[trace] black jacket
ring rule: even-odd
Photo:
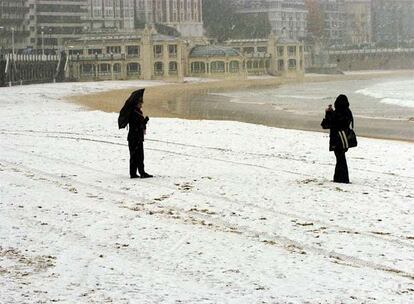
[[[333,151],[337,148],[340,141],[338,131],[346,130],[350,128],[351,122],[353,126],[353,115],[350,109],[350,108],[332,111],[326,111],[325,118],[322,122],[321,125],[323,129],[330,129],[330,134],[329,151]]]
[[[143,142],[144,140],[144,136],[148,119],[149,121],[148,117],[144,117],[142,112],[138,110],[135,110],[131,112],[129,119],[129,124],[128,141],[138,141]]]

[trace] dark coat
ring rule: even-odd
[[[348,130],[352,122],[353,125],[353,115],[349,107],[344,109],[337,109],[334,111],[326,111],[325,118],[322,122],[321,125],[323,129],[330,129],[330,135],[329,150],[332,151],[340,147],[340,140],[339,136],[338,131]]]
[[[131,113],[129,117],[129,124],[128,141],[133,142],[143,142],[147,123],[149,119],[148,117],[144,117],[142,111],[136,109],[131,112]]]

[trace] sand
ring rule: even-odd
[[[203,104],[193,102],[210,93],[263,88],[274,88],[284,84],[303,82],[325,82],[343,80],[364,80],[397,77],[412,76],[414,71],[406,70],[399,70],[395,71],[365,71],[348,73],[344,75],[330,75],[308,74],[304,77],[294,78],[272,77],[253,77],[246,80],[220,80],[201,82],[174,83],[146,88],[144,110],[145,114],[151,117],[162,117],[192,119],[232,120],[284,128],[316,131],[320,131],[319,116],[311,116],[296,115],[283,110],[270,113],[265,107],[257,108],[227,103],[213,104]],[[363,136],[378,138],[413,141],[411,129],[412,123],[393,122],[367,119],[359,122],[360,129],[359,134]],[[94,110],[101,110],[107,112],[118,112],[129,95],[135,89],[131,88],[78,96],[73,96],[70,100]]]

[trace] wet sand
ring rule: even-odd
[[[152,117],[162,117],[192,119],[231,120],[283,128],[316,131],[321,131],[320,122],[323,115],[323,104],[319,105],[322,112],[302,112],[289,108],[276,108],[270,104],[253,104],[233,103],[228,97],[220,95],[222,93],[240,91],[250,92],[260,89],[264,90],[277,88],[282,85],[296,84],[323,83],[341,81],[352,81],[390,78],[395,77],[409,77],[413,75],[413,71],[378,71],[376,72],[367,72],[353,73],[349,75],[311,75],[297,79],[274,77],[267,77],[244,80],[225,80],[190,83],[167,84],[147,88],[145,94],[144,113]],[[358,124],[358,135],[362,136],[387,139],[402,140],[414,142],[414,121],[395,119],[371,119],[357,116]],[[100,110],[108,112],[118,112],[133,89],[132,88],[72,97],[72,101],[95,110]]]

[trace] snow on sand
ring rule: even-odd
[[[391,303],[414,303],[414,227],[413,223],[414,183],[414,144],[360,138],[360,146],[348,153],[352,185],[342,185],[330,183],[334,167],[334,156],[327,151],[328,139],[326,134],[272,128],[235,122],[189,121],[174,119],[151,119],[145,144],[147,171],[157,177],[150,180],[129,180],[128,175],[128,153],[125,130],[117,130],[116,114],[86,111],[80,107],[63,101],[64,96],[81,92],[92,92],[130,83],[99,83],[40,85],[1,89],[0,164],[0,303],[30,303],[47,302],[78,303]]]

